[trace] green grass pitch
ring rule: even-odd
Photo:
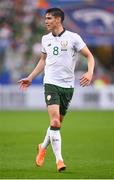
[[[62,139],[62,150],[65,163],[67,167],[66,171],[62,173],[58,173],[56,169],[55,160],[51,147],[48,148],[47,152],[44,166],[39,168],[35,166],[36,147],[38,143],[42,142],[44,136],[47,128],[49,124],[49,118],[47,112],[27,111],[1,111],[0,114],[0,179],[65,179],[114,179],[114,111],[69,111],[65,118],[63,125],[61,129]]]

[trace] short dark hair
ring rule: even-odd
[[[51,16],[60,17],[61,18],[61,22],[65,21],[64,20],[64,12],[59,8],[49,8],[51,9],[47,9],[45,13],[45,14],[49,13],[53,15]]]

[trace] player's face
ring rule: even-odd
[[[48,12],[45,16],[45,21],[46,27],[48,31],[53,31],[58,25],[60,21],[60,18],[58,17],[53,16],[49,13]]]

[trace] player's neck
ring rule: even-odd
[[[53,30],[52,33],[54,36],[57,36],[63,32],[64,30],[63,26],[62,25],[58,27]]]

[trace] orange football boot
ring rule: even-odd
[[[46,152],[46,149],[42,148],[40,143],[38,146],[39,151],[36,157],[36,165],[38,166],[42,166],[43,165]]]
[[[60,172],[65,170],[66,168],[66,166],[62,160],[59,160],[57,163],[57,170]]]

